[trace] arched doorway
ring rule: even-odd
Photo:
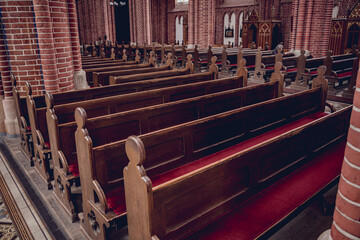
[[[116,34],[116,41],[118,42],[122,42],[122,41],[126,42],[130,42],[130,32],[129,11],[129,5],[128,0],[124,0],[121,2],[125,2],[125,4],[122,4],[114,5],[115,22]]]
[[[235,35],[234,31],[235,27],[235,15],[233,12],[229,18],[229,15],[226,13],[224,17],[224,37],[223,44],[226,45],[230,42],[230,44],[235,44]]]
[[[250,41],[247,41],[251,44],[253,42],[257,43],[257,29],[255,25],[253,24],[252,24],[249,29],[248,32],[248,40]]]
[[[278,44],[279,44],[280,40],[280,29],[278,25],[276,24],[273,29],[272,38],[272,40],[271,49],[275,49]]]
[[[351,48],[352,46],[352,45],[356,44],[358,47],[359,41],[360,28],[357,23],[355,23],[349,28],[348,32],[347,41],[347,48]]]

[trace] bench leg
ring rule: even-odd
[[[95,211],[87,209],[84,207],[83,215],[83,219],[81,219],[81,229],[84,235],[87,239],[100,240],[105,240],[107,235],[106,233],[107,227],[106,229],[105,223],[101,222],[102,218],[101,216],[97,214],[96,209]]]
[[[40,146],[34,145],[34,156],[33,160],[35,164],[35,167],[37,171],[41,177],[46,183],[48,187],[49,191],[53,187],[51,183],[52,178],[53,174],[51,169],[50,168],[51,151],[49,150],[43,150],[38,147]]]
[[[21,137],[21,149],[25,155],[29,160],[31,166],[34,166],[33,159],[34,155],[33,146],[32,137],[31,133],[22,131],[20,135]]]
[[[71,220],[71,222],[74,222],[78,220],[78,217],[77,212],[74,206],[71,188],[75,183],[76,180],[70,182],[64,174],[56,167],[54,169],[54,192],[55,198],[59,203],[65,211]]]

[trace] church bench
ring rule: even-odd
[[[115,78],[118,76],[124,76],[137,74],[144,73],[149,73],[165,71],[171,70],[173,68],[170,66],[163,66],[157,67],[152,66],[148,67],[131,69],[127,69],[114,71],[110,74],[100,79],[96,79],[98,80],[97,84],[94,80],[94,86],[105,86],[110,84],[110,80],[113,78]]]
[[[97,72],[112,71],[127,69],[137,68],[148,67],[147,64],[141,64],[137,63],[134,61],[129,61],[125,62],[122,62],[120,65],[120,62],[117,66],[101,67],[97,67],[85,69],[84,70],[86,74],[86,78],[91,87],[93,82],[92,76],[93,78],[93,72]]]
[[[142,134],[148,132],[215,114],[277,97],[278,82],[221,92],[207,95],[144,108],[91,118],[87,122],[87,126],[90,136],[93,140],[93,147],[124,139],[133,134]],[[57,117],[54,111],[48,111],[47,120],[54,165],[54,178],[56,181],[54,191],[60,203],[73,218],[73,220],[79,208],[74,207],[71,191],[71,186],[79,183],[79,172],[75,144],[74,134],[76,130],[76,123],[71,121],[58,124]],[[85,112],[84,108],[80,109]]]
[[[128,138],[125,146],[130,162],[124,170],[125,193],[128,216],[128,227],[130,239],[256,239],[262,235],[337,178],[340,174],[351,111],[351,106],[338,112],[309,119],[300,124],[281,132],[273,133],[269,132],[259,136],[262,140],[238,144],[167,172],[154,176],[148,168],[149,162],[154,161],[154,151],[161,151],[160,156],[166,161],[175,158],[168,150],[157,147],[168,140],[177,138],[175,133],[180,127],[164,131],[155,138],[154,134]],[[198,153],[190,148],[185,148],[189,150],[174,156],[198,155]],[[188,135],[200,142],[203,138],[196,138],[196,131],[192,130]],[[179,146],[186,143],[185,134],[177,134],[178,138],[183,138],[185,143],[178,142]],[[212,125],[222,124],[213,120]],[[222,138],[218,137],[218,141],[223,142]]]
[[[126,61],[120,60],[111,60],[113,61],[108,61],[99,63],[95,63],[83,64],[82,67],[84,69],[100,67],[104,67],[117,66],[122,65],[118,63],[123,63]]]
[[[139,64],[124,66],[120,67],[116,69],[99,68],[96,70],[92,72],[89,72],[89,75],[92,75],[92,78],[90,78],[90,81],[92,81],[94,87],[98,87],[102,82],[107,83],[109,82],[109,77],[115,75],[113,76],[117,76],[118,72],[121,71],[125,70],[142,68],[146,68],[155,67],[151,64],[149,63],[145,63],[143,64]]]
[[[146,138],[153,139],[145,143],[157,142],[148,153],[149,158],[145,167],[151,176],[155,176],[210,154],[229,144],[247,140],[259,134],[304,116],[312,116],[322,110],[322,91],[319,87],[305,92],[264,102],[193,121],[172,127],[145,134],[140,136],[142,141]],[[117,222],[125,213],[125,206],[123,196],[123,178],[122,171],[127,162],[124,151],[125,140],[118,141],[110,144],[94,147],[86,129],[86,121],[77,114],[76,120],[78,127],[76,134],[76,143],[81,182],[83,191],[83,211],[86,231],[90,231],[96,218],[101,235],[105,234],[105,229],[114,224],[115,216]],[[92,222],[85,218],[92,214]],[[212,124],[218,118],[218,124]],[[189,133],[194,131],[194,137]]]
[[[125,76],[110,76],[109,83],[111,85],[137,81],[152,79],[157,79],[171,77],[173,76],[186,75],[190,74],[190,69],[180,69],[176,70],[170,70],[155,72],[149,72],[145,73],[133,74]]]
[[[53,106],[52,95],[47,93],[47,105],[58,114],[58,123],[65,121],[73,121],[76,107],[81,106],[87,110],[89,117],[93,117],[128,110],[135,108],[148,106],[162,103],[172,101],[223,91],[243,86],[243,80],[239,77],[226,78],[228,79],[214,80],[207,82],[203,82],[159,89],[155,90],[141,92],[108,97],[97,95],[97,99],[93,99],[85,101],[80,101],[59,105]],[[49,138],[46,120],[47,107],[38,107],[30,94],[27,99],[27,103],[32,134],[34,141],[34,161],[36,169],[39,173],[43,180],[47,183],[49,188],[52,187],[51,182],[53,175],[50,165],[51,155],[51,147],[49,143]],[[71,96],[76,97],[75,92],[69,92]]]

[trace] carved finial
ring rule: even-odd
[[[53,96],[51,93],[47,92],[45,95],[45,99],[46,105],[48,109],[52,109],[54,105],[54,101]]]
[[[141,59],[140,53],[138,49],[136,49],[135,54],[135,61],[136,63],[140,63],[140,57]]]
[[[129,137],[128,137],[125,144],[125,148],[127,156],[130,161],[130,163],[134,164],[136,166],[140,166],[144,164],[145,160],[145,148],[143,143],[140,138],[139,138],[136,136],[131,136]]]
[[[75,118],[75,121],[78,127],[79,128],[84,129],[86,125],[87,118],[87,114],[83,107],[77,107],[74,114]]]
[[[209,70],[209,72],[214,74],[214,79],[217,79],[218,77],[218,67],[216,63],[217,59],[216,55],[215,57],[214,55],[211,59],[211,64]]]
[[[246,67],[246,59],[242,58],[243,59],[240,59],[238,66],[236,75],[243,78],[243,85],[244,87],[248,85],[247,82],[248,84],[248,71]]]
[[[113,48],[111,48],[111,59],[114,60],[115,60],[115,49]]]
[[[272,73],[271,78],[271,82],[278,82],[278,95],[279,97],[283,95],[284,78],[284,74],[281,73],[281,68],[282,70],[283,64],[280,62],[276,62],[274,68],[274,73]]]
[[[123,53],[122,58],[123,61],[127,61],[126,49],[123,49]]]
[[[321,87],[322,89],[322,108],[324,111],[325,107],[326,100],[328,88],[328,81],[324,76],[327,71],[327,67],[323,65],[319,67],[318,67],[317,71],[318,75],[312,82],[312,88]]]
[[[155,55],[153,51],[150,51],[149,63],[153,66],[155,66],[155,62],[154,55]]]
[[[25,83],[25,88],[26,94],[27,96],[31,96],[32,94],[32,89],[31,85],[27,80]]]
[[[172,53],[168,53],[167,55],[166,66],[169,66],[171,70],[173,67]]]
[[[190,54],[187,55],[187,60],[185,68],[190,71],[191,75],[194,71],[194,63],[193,65],[192,60],[193,56]]]
[[[104,58],[105,58],[105,56],[104,47],[102,47],[100,51],[101,57]]]

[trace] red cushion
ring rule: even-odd
[[[293,72],[297,71],[297,68],[291,68],[286,71],[288,72]]]
[[[240,240],[254,239],[287,216],[293,211],[315,195],[330,182],[340,175],[346,143],[342,142],[284,178],[246,201],[227,214],[212,222],[187,239],[201,239],[211,240],[215,239]]]
[[[122,213],[126,212],[125,197],[125,192],[124,188],[116,188],[105,192],[107,203],[110,208],[118,215],[122,214]]]
[[[274,69],[274,66],[272,66],[268,67],[265,69],[270,70]]]
[[[319,112],[314,114],[310,115],[288,124],[248,140],[208,156],[193,162],[159,175],[152,178],[153,186],[157,186],[168,181],[181,176],[195,170],[210,164],[226,157],[237,153],[258,144],[284,133],[308,123],[316,120],[328,114],[321,112]]]
[[[69,172],[73,174],[75,176],[73,177],[77,177],[79,176],[79,172],[78,163],[72,163],[68,165],[68,168]]]
[[[50,150],[51,147],[49,142],[45,142],[44,145],[45,148],[49,148]]]
[[[311,71],[310,74],[313,75],[317,75],[317,70],[313,71]]]
[[[31,131],[31,126],[28,126],[27,129],[27,131]]]
[[[351,70],[350,72],[347,72],[341,73],[337,75],[339,78],[344,77],[351,76],[352,74]]]
[[[254,65],[250,65],[246,67],[250,68],[254,68],[256,66]]]
[[[207,63],[209,61],[201,61],[201,63]]]

